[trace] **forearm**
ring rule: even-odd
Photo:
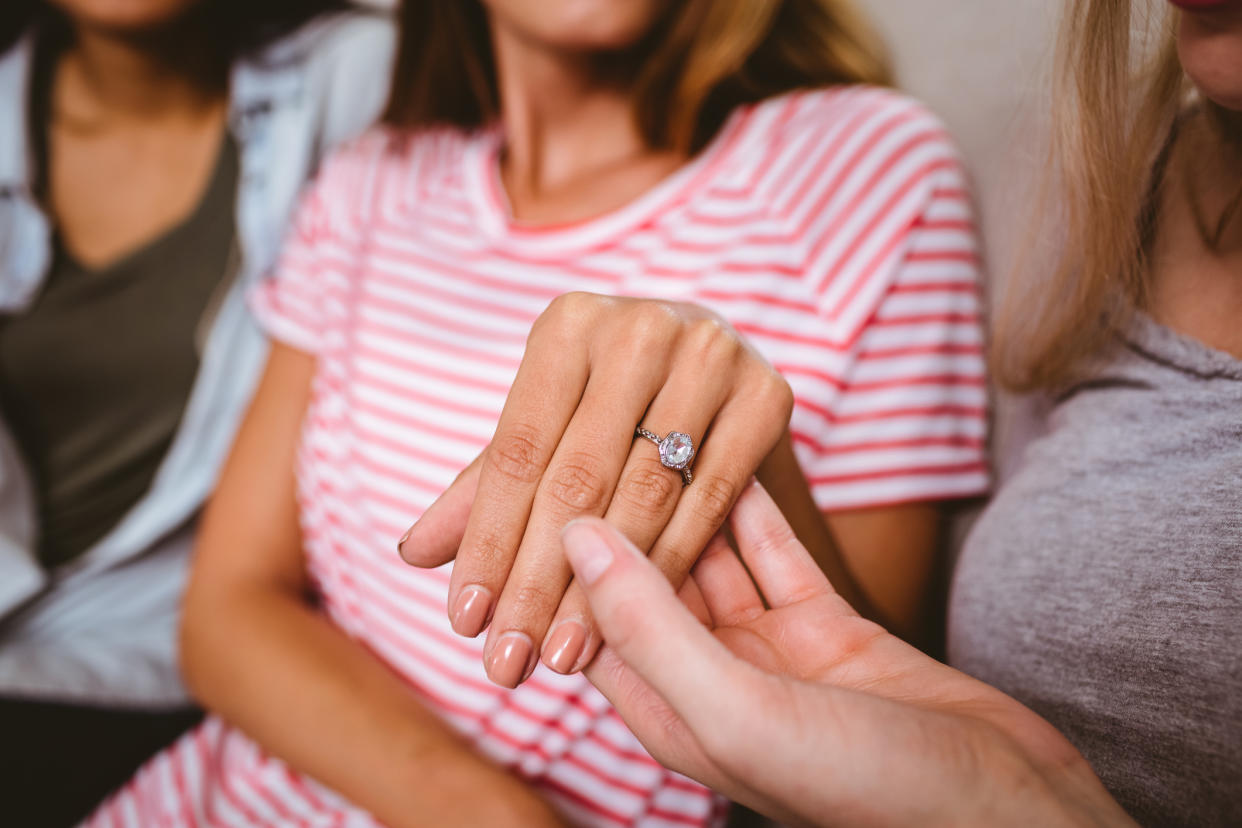
[[[390,826],[511,824],[534,825],[555,823],[551,810],[526,784],[482,758],[435,716],[379,659],[344,634],[291,591],[264,585],[230,585],[215,595],[204,589],[190,592],[183,631],[183,661],[188,683],[200,700],[277,756],[364,807]]]

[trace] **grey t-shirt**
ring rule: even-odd
[[[1140,317],[1124,342],[1053,409],[1049,433],[1029,447],[1022,469],[1002,489],[971,534],[955,572],[949,618],[949,657],[953,665],[1018,698],[1054,724],[1080,749],[1121,805],[1146,825],[1242,825],[1242,362]]]

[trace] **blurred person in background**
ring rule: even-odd
[[[887,89],[885,60],[851,4],[835,0],[634,2],[408,1],[401,11],[402,38],[386,124],[336,155],[305,202],[276,279],[256,292],[253,307],[275,344],[200,534],[183,625],[183,665],[192,690],[216,715],[153,761],[96,812],[91,824],[281,825],[303,821],[371,825],[702,825],[715,823],[721,805],[707,790],[657,765],[579,671],[599,643],[581,592],[572,592],[559,531],[569,516],[606,514],[679,583],[756,471],[845,591],[910,636],[918,636],[945,503],[985,491],[985,400],[976,239],[963,171],[942,125],[920,105]],[[439,498],[401,545],[408,567],[393,554],[393,539]],[[456,568],[438,567],[461,546]],[[658,449],[637,426],[665,438]]]
[[[1085,756],[1113,795],[1140,823],[1156,825],[1242,825],[1242,324],[1242,0],[1073,0],[1064,19],[1053,143],[1062,179],[1044,238],[1061,254],[1057,268],[1032,270],[1014,289],[996,323],[996,375],[1013,390],[1039,392],[1052,402],[1047,434],[1027,447],[1022,468],[1001,489],[964,547],[954,578],[949,617],[950,663],[1018,699],[1056,726]]]
[[[391,26],[380,17],[351,13],[337,0],[5,0],[0,18],[0,550],[0,821],[20,826],[63,825],[81,818],[140,763],[198,719],[177,672],[176,632],[189,548],[200,508],[213,483],[266,355],[267,344],[246,311],[242,295],[269,272],[299,192],[330,148],[371,124],[384,100],[393,44]]]

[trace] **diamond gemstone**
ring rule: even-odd
[[[686,468],[693,456],[694,452],[693,441],[689,435],[678,432],[671,432],[660,443],[659,450],[662,463],[668,467],[676,469]]]

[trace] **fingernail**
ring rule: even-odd
[[[502,636],[498,641],[489,660],[488,673],[494,683],[509,688],[515,688],[529,673],[534,668],[531,664],[533,649],[530,638],[526,634],[518,632],[511,632]]]
[[[566,555],[578,579],[589,585],[595,582],[612,563],[614,555],[609,539],[603,535],[598,524],[594,522],[574,520],[570,522],[562,532],[562,540]]]
[[[568,674],[572,672],[580,659],[586,643],[587,631],[579,621],[567,620],[560,623],[553,631],[546,641],[543,652],[543,660],[552,669],[561,674]]]
[[[477,636],[486,626],[489,620],[492,603],[491,591],[475,584],[462,589],[454,604],[450,619],[452,628],[460,635],[472,638]]]
[[[413,531],[413,526],[411,526],[403,535],[399,540],[397,544],[398,553],[402,553],[402,548],[410,536]]]

